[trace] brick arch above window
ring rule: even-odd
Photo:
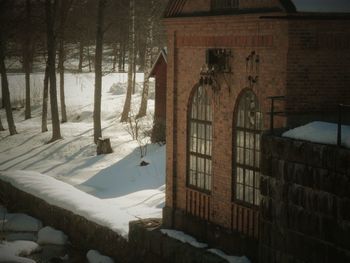
[[[202,85],[195,86],[189,101],[188,114],[188,134],[187,138],[188,143],[187,154],[187,186],[205,192],[211,192],[212,186],[212,149],[213,127],[212,123],[213,119],[213,108],[211,94],[211,86]]]

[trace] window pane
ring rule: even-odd
[[[244,173],[244,172],[243,168],[237,168],[237,182],[239,183],[243,183]]]
[[[260,134],[256,134],[255,137],[255,144],[256,150],[258,150],[259,152],[260,148]]]
[[[246,133],[245,142],[245,146],[250,149],[254,149],[254,134],[248,132]]]
[[[237,148],[237,163],[242,164],[244,164],[244,148]]]
[[[260,192],[261,191],[257,190],[255,192],[255,198],[254,203],[255,205],[259,205],[260,203]]]
[[[260,186],[260,174],[257,172],[255,172],[255,188],[258,188],[259,190]]]
[[[253,188],[254,184],[254,171],[250,170],[246,170],[245,177],[245,185],[250,186],[252,186]]]
[[[211,183],[212,178],[211,180],[211,175],[208,175],[207,188],[207,190],[211,190],[212,186],[212,181]]]
[[[253,204],[254,198],[253,194],[254,194],[253,188],[249,187],[246,187],[245,190],[245,201],[251,204]]]
[[[236,191],[236,198],[240,200],[243,200],[243,191],[244,189],[242,184],[237,184]]]
[[[255,152],[255,167],[259,168],[260,166],[260,152]]]
[[[254,158],[253,160],[254,156],[253,158],[254,154],[254,151],[249,149],[246,149],[245,152],[245,164],[250,166],[254,166]]]

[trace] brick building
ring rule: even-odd
[[[274,125],[278,127],[291,126],[314,120],[331,120],[335,118],[338,103],[350,103],[350,16],[345,13],[300,12],[295,4],[289,0],[170,0],[165,15],[165,22],[168,38],[167,107],[167,160],[166,203],[163,219],[166,226],[183,230],[231,253],[245,254],[254,260],[258,259],[259,235],[260,173],[260,142],[262,132],[270,127],[270,118],[266,113],[270,111],[271,103],[269,96],[285,96],[284,102],[278,102],[276,110],[288,112],[287,117],[276,117]]]

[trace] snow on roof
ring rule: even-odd
[[[282,136],[285,137],[313,142],[318,143],[336,145],[337,143],[337,124],[324,122],[313,122],[306,125],[295,128],[284,133]],[[342,145],[350,149],[350,126],[342,125]]]
[[[348,0],[292,0],[298,12],[321,12],[350,13],[350,1]]]

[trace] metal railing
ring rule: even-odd
[[[283,101],[287,98],[284,96],[272,96],[267,98],[271,100],[271,105],[270,112],[267,113],[270,115],[270,134],[274,134],[274,117],[277,116],[285,116],[286,114],[286,112],[284,111],[275,111],[275,101]]]
[[[340,104],[338,106],[338,120],[337,127],[338,125],[337,132],[337,145],[340,147],[342,143],[342,131],[343,117],[343,113],[346,112],[350,113],[350,105]]]

